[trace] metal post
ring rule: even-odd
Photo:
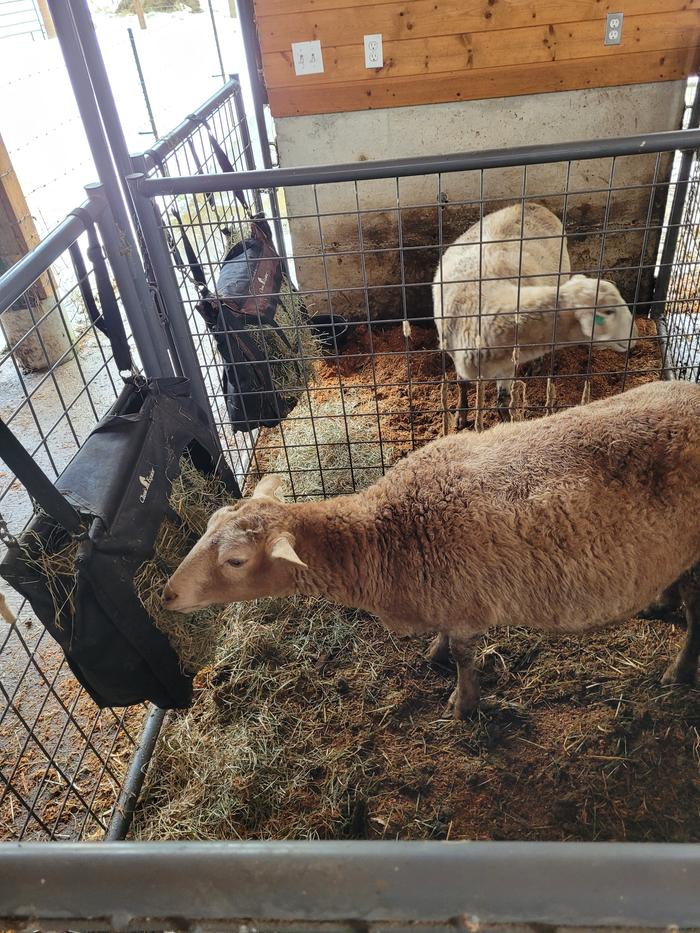
[[[103,124],[104,132],[122,181],[132,171],[127,144],[96,34],[90,11],[86,0],[63,0],[62,6],[68,7],[69,14],[72,18],[74,27],[87,69],[88,76]],[[52,8],[57,5],[57,0],[49,0]]]
[[[212,0],[208,0],[208,5],[212,26],[215,43],[220,69],[220,74],[223,82],[226,83],[226,77],[221,50],[218,33],[212,2]]]
[[[653,319],[658,320],[664,313],[677,244],[684,212],[692,163],[696,149],[683,149],[667,226],[665,239],[659,266],[659,272],[654,286],[651,313]],[[700,122],[700,82],[697,83],[688,125],[689,130],[697,128]]]
[[[142,730],[138,745],[135,749],[121,793],[105,836],[106,841],[114,841],[126,839],[146,774],[165,716],[165,711],[156,707],[152,707]]]
[[[167,247],[164,233],[158,222],[155,205],[140,193],[139,185],[143,178],[142,174],[133,174],[127,178],[135,212],[149,260],[167,312],[168,321],[174,337],[181,373],[190,380],[192,395],[210,424],[214,437],[218,439],[213,416],[199,362]]]
[[[270,150],[270,143],[268,135],[264,109],[265,101],[265,91],[261,81],[258,50],[258,41],[251,0],[237,0],[241,30],[246,57],[247,69],[250,83],[257,129],[264,167],[273,168]]]
[[[132,28],[127,29],[141,88],[151,127],[151,131],[155,139],[158,140],[158,134],[152,109],[138,52]]]
[[[110,202],[96,221],[105,250],[106,255],[115,277],[124,308],[146,376],[168,376],[174,374],[165,331],[158,318],[155,303],[144,277],[145,299],[141,298],[136,292],[124,252],[124,241],[123,232],[115,220]],[[90,201],[103,198],[103,186],[99,184],[90,184],[85,189]],[[122,289],[125,285],[130,299],[126,300]],[[153,331],[158,334],[158,343],[154,344]]]
[[[167,352],[167,344],[163,330],[152,311],[153,304],[140,260],[124,195],[94,95],[89,74],[68,5],[64,0],[48,0],[62,52],[95,164],[109,204],[114,224],[112,228],[103,221],[101,226],[122,301],[136,341],[146,375],[151,376],[171,375],[172,369]]]
[[[240,82],[233,92],[234,109],[241,135],[243,146],[243,153],[246,167],[250,172],[256,169],[255,160]],[[277,248],[287,277],[291,280],[291,276],[284,238],[284,233],[280,217],[279,202],[277,196],[276,188],[269,188],[269,198],[273,216],[272,219]],[[262,210],[262,202],[259,189],[254,187],[253,195],[257,212]],[[271,168],[271,160],[267,161],[265,167]],[[269,143],[267,143],[267,151],[269,156]],[[231,79],[238,77],[235,75],[230,75]],[[262,117],[264,124],[264,111]]]

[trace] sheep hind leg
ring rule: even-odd
[[[497,404],[496,402],[497,411],[501,421],[507,422],[510,421],[510,412],[511,390],[512,384],[511,380],[497,380]]]
[[[438,634],[432,641],[426,654],[427,660],[434,665],[443,668],[455,668],[450,651],[449,636],[442,634]]]
[[[685,616],[682,598],[680,594],[680,580],[670,587],[663,593],[658,601],[652,604],[644,610],[636,614],[636,618],[644,620],[660,620],[686,628]]]
[[[474,653],[476,638],[466,640],[450,638],[450,649],[457,666],[457,685],[448,702],[443,718],[466,719],[479,703],[480,693],[478,681],[474,666]]]
[[[687,625],[686,640],[681,650],[676,658],[667,669],[662,679],[662,683],[667,684],[691,685],[695,682],[700,652],[700,565],[696,565],[679,583],[679,591],[685,605]]]
[[[469,380],[458,379],[459,397],[458,404],[455,416],[455,428],[459,431],[470,426],[468,420],[468,404]]]

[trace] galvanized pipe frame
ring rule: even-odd
[[[120,146],[115,140],[121,132],[121,125],[113,126],[108,138],[105,120],[97,103],[93,82],[79,34],[81,32],[95,43],[91,48],[91,60],[100,57],[88,8],[78,0],[48,0],[61,49],[95,164],[113,215],[114,243],[119,247],[110,256],[124,306],[130,321],[139,321],[133,331],[145,372],[149,376],[174,375],[168,352],[168,340],[156,312],[155,305],[143,272],[118,170],[123,168],[125,143]],[[76,24],[87,17],[88,22],[79,29]],[[98,75],[95,80],[100,85]]]
[[[238,187],[270,189],[286,186],[295,187],[407,177],[419,175],[443,174],[606,158],[650,154],[680,150],[698,150],[700,146],[700,129],[679,130],[599,140],[587,140],[467,152],[446,155],[260,170],[232,175],[222,173],[204,176],[187,176],[160,178],[143,178],[139,183],[139,189],[146,197],[156,197],[206,193],[210,191],[231,191]]]
[[[480,930],[506,925],[649,928],[683,929],[700,927],[700,845],[637,843],[377,842],[303,842],[122,843],[0,844],[0,919],[8,928],[114,930],[167,930],[217,927],[262,930],[283,926],[288,930],[306,930],[323,923],[333,929],[366,929],[375,927]]]
[[[0,314],[13,305],[60,257],[86,230],[84,222],[78,215],[72,214],[65,219],[38,244],[0,277]],[[81,206],[94,221],[98,220],[107,206],[107,202],[102,198],[96,198],[85,203]]]
[[[235,103],[236,96],[240,91],[240,81],[238,75],[230,75],[229,80],[201,105],[172,130],[163,136],[151,147],[145,150],[137,156],[132,156],[132,160],[136,158],[144,158],[145,173],[154,168],[159,168],[168,156],[187,140],[194,130],[198,128],[201,120],[208,120],[227,100],[233,99]]]

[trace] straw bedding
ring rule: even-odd
[[[149,772],[132,832],[140,839],[319,838],[697,840],[700,836],[700,692],[660,686],[660,677],[683,632],[663,622],[635,622],[597,634],[562,638],[518,630],[490,634],[478,656],[484,697],[480,710],[465,724],[439,718],[452,687],[452,675],[423,660],[424,639],[397,639],[370,617],[314,599],[294,598],[228,607],[206,623],[213,636],[206,653],[212,660],[198,673],[193,708],[169,716]],[[440,393],[443,365],[431,332],[414,328],[409,359],[401,330],[374,333],[358,328],[342,357],[318,364],[309,396],[278,429],[260,432],[249,493],[257,475],[273,470],[286,475],[288,493],[300,498],[330,495],[366,485],[397,457],[441,433]],[[652,323],[640,322],[644,340],[630,358],[626,376],[615,375],[620,356],[596,352],[589,381],[579,377],[588,351],[568,350],[557,359],[557,396],[547,398],[546,378],[527,379],[523,417],[577,402],[586,393],[594,399],[659,376],[659,356]],[[487,387],[485,424],[495,421],[493,389]]]

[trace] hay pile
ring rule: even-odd
[[[164,519],[155,543],[153,557],[139,568],[134,578],[134,589],[144,607],[158,629],[166,635],[179,658],[183,671],[194,674],[211,662],[224,624],[222,608],[211,608],[188,615],[167,611],[162,607],[161,596],[166,581],[205,530],[209,517],[219,508],[231,502],[231,496],[224,484],[215,478],[206,476],[195,468],[188,455],[181,457],[179,475],[172,486],[169,502],[178,520]]]
[[[194,707],[170,716],[151,765],[133,829],[137,839],[327,838],[664,840],[687,841],[700,839],[700,691],[660,687],[659,679],[680,638],[664,623],[637,623],[590,637],[557,638],[517,630],[488,637],[479,654],[484,698],[479,712],[465,724],[439,718],[452,687],[452,678],[423,661],[424,639],[396,639],[372,619],[316,600],[297,598],[240,606],[231,617],[213,665],[197,678]]]
[[[285,478],[285,493],[295,498],[321,498],[350,492],[367,487],[377,480],[396,459],[395,450],[380,437],[375,403],[368,394],[356,389],[318,393],[311,387],[306,399],[298,404],[285,421],[276,428],[262,432],[255,451],[255,471],[251,476],[245,492],[251,491],[260,476],[268,472],[282,474]]]
[[[64,614],[71,615],[75,612],[75,597],[77,589],[76,563],[80,542],[59,525],[47,526],[47,532],[41,534],[29,529],[21,536],[22,558],[28,568],[35,571],[37,577],[45,581],[53,610],[55,625],[61,629]]]
[[[622,840],[697,841],[700,837],[700,690],[661,687],[660,677],[683,634],[663,622],[635,622],[591,636],[558,637],[518,630],[491,633],[478,654],[484,698],[480,710],[465,724],[440,718],[453,684],[453,675],[433,668],[422,658],[428,639],[398,639],[365,614],[300,597],[230,607],[218,617],[219,637],[213,662],[197,675],[193,708],[171,715],[158,744],[132,830],[138,839],[228,839],[339,838]],[[366,330],[352,335],[346,356],[318,364],[311,394],[278,429],[260,432],[253,465],[259,474],[274,470],[288,475],[288,492],[297,497],[331,495],[367,484],[400,455],[440,433],[440,358],[434,348],[434,333],[414,328],[409,359],[400,330],[372,334],[373,359]],[[569,350],[557,362],[564,379],[555,405],[576,404],[584,387],[581,350]],[[657,341],[648,339],[630,360],[627,387],[657,377]],[[619,390],[622,377],[607,371],[613,363],[596,355],[591,390],[593,399]],[[528,382],[528,398],[545,405],[546,380]],[[642,321],[642,332],[653,339],[653,325]]]

